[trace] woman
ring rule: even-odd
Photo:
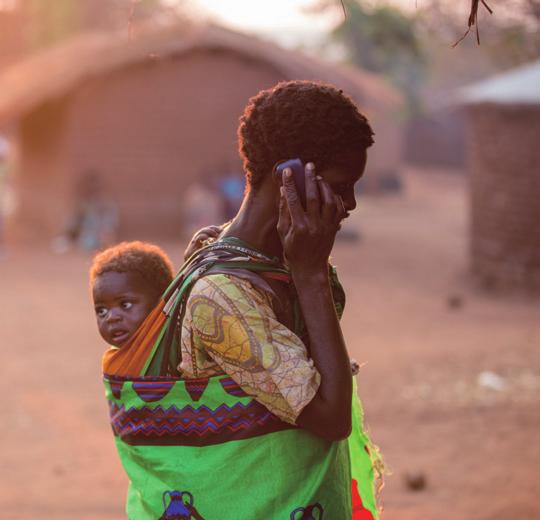
[[[284,82],[251,98],[241,118],[238,133],[240,153],[244,161],[247,188],[241,208],[220,238],[189,258],[155,314],[163,316],[163,324],[142,325],[141,339],[104,359],[113,428],[124,464],[132,480],[127,509],[131,518],[157,518],[156,499],[162,495],[161,513],[171,507],[167,497],[188,497],[185,507],[196,507],[198,517],[209,519],[302,518],[377,518],[372,479],[376,457],[364,435],[354,393],[349,360],[338,320],[345,299],[328,260],[340,223],[355,207],[354,186],[365,170],[367,149],[372,143],[372,129],[349,98],[332,86],[311,82]],[[305,208],[290,171],[286,169],[281,180],[272,174],[276,162],[297,158],[305,165]],[[133,392],[123,401],[113,395],[123,377],[129,376]],[[147,344],[140,356],[137,344]],[[155,398],[151,407],[143,396]],[[143,360],[138,366],[131,361],[136,358]]]

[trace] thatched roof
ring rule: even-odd
[[[258,61],[265,62],[277,70],[287,79],[314,79],[332,83],[341,88],[358,102],[368,107],[379,108],[398,107],[402,102],[400,94],[379,77],[369,73],[326,63],[298,52],[287,50],[270,43],[214,25],[189,26],[185,25],[140,31],[131,41],[124,32],[120,34],[102,33],[85,33],[57,46],[46,50],[10,68],[0,76],[0,124],[12,121],[31,111],[47,100],[63,96],[87,80],[137,63],[184,54],[200,49],[224,49]]]
[[[540,104],[540,60],[519,67],[464,88],[459,90],[457,97],[460,102],[467,104],[492,103],[501,104]]]

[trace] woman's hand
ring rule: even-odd
[[[320,176],[316,176],[313,163],[309,163],[305,166],[306,204],[305,211],[302,205],[290,169],[284,169],[277,228],[283,246],[284,254],[292,273],[312,274],[323,272],[327,273],[327,263],[341,221],[346,213],[340,197],[334,194],[331,188]]]
[[[212,225],[201,229],[196,232],[191,239],[184,253],[184,259],[187,260],[192,254],[205,245],[203,242],[217,239],[222,230],[223,226]]]
[[[291,173],[284,172],[281,194],[278,230],[283,246],[285,256],[289,264],[298,296],[300,306],[309,338],[310,355],[321,377],[321,383],[317,394],[303,410],[296,421],[298,425],[330,441],[345,439],[351,432],[351,418],[352,386],[351,367],[335,309],[328,273],[328,260],[340,222],[346,214],[341,198],[335,195],[328,184],[321,177],[316,177],[313,164],[308,163],[305,168],[306,184],[306,210],[303,209]]]

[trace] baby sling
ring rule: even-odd
[[[181,324],[190,290],[198,279],[211,273],[223,273],[247,278],[263,290],[271,290],[265,280],[272,279],[290,282],[290,273],[279,262],[256,251],[237,239],[227,238],[218,241],[198,251],[184,264],[156,307],[128,343],[119,348],[110,348],[103,357],[103,372],[111,424],[120,458],[130,480],[126,509],[128,518],[135,520],[240,520],[317,519],[338,520],[374,520],[378,518],[374,489],[374,472],[377,462],[377,455],[363,429],[362,410],[354,388],[353,411],[353,430],[348,440],[329,442],[302,429],[282,421],[249,395],[230,377],[223,375],[202,379],[182,379],[176,368],[179,362]],[[338,314],[342,311],[344,296],[332,267],[331,271]],[[295,332],[301,333],[302,322],[298,317]]]

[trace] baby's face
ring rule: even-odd
[[[141,276],[136,273],[107,272],[95,278],[92,290],[97,323],[100,334],[107,343],[114,346],[120,346],[130,339],[157,302],[155,296]]]

